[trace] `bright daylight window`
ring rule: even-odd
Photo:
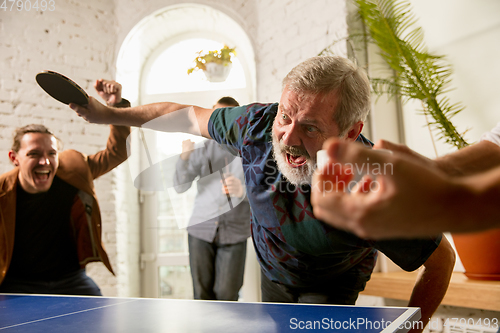
[[[173,45],[159,55],[152,65],[146,83],[146,94],[159,94],[185,92],[217,90],[245,88],[246,86],[245,75],[241,64],[237,56],[232,56],[232,69],[228,77],[224,82],[216,83],[209,82],[201,70],[197,70],[188,76],[187,70],[193,66],[197,52],[202,50],[207,52],[211,50],[221,49],[224,44],[211,40],[198,38],[193,39],[184,40]]]

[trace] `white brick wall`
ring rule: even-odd
[[[302,61],[317,54],[334,40],[344,36],[347,30],[345,0],[289,1],[274,1],[258,0],[256,4],[258,22],[251,22],[253,37],[255,42],[257,66],[257,96],[260,101],[278,101],[281,91],[281,81],[290,69]],[[248,20],[256,15],[250,14]]]

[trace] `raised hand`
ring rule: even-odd
[[[194,142],[188,139],[189,140],[184,140],[182,143],[182,151],[180,157],[181,159],[185,161],[189,159],[190,154],[193,152],[194,148]]]
[[[93,84],[96,90],[100,96],[108,105],[112,106],[120,102],[122,99],[121,92],[122,94],[122,86],[118,82],[110,80],[99,79]]]

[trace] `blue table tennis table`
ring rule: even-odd
[[[22,332],[27,333],[39,332],[48,333],[78,333],[82,332],[103,333],[174,333],[209,332],[225,333],[248,332],[256,333],[299,332],[331,332],[335,331],[358,332],[407,332],[411,327],[412,322],[420,319],[420,308],[373,307],[264,303],[257,303],[133,298],[117,298],[39,295],[0,294],[0,333]]]

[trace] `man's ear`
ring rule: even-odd
[[[353,125],[349,130],[346,135],[345,138],[346,141],[355,141],[361,132],[363,128],[364,124],[362,121],[359,121]]]
[[[20,165],[19,164],[17,160],[17,153],[15,151],[11,150],[8,153],[9,158],[12,163],[16,166]]]

